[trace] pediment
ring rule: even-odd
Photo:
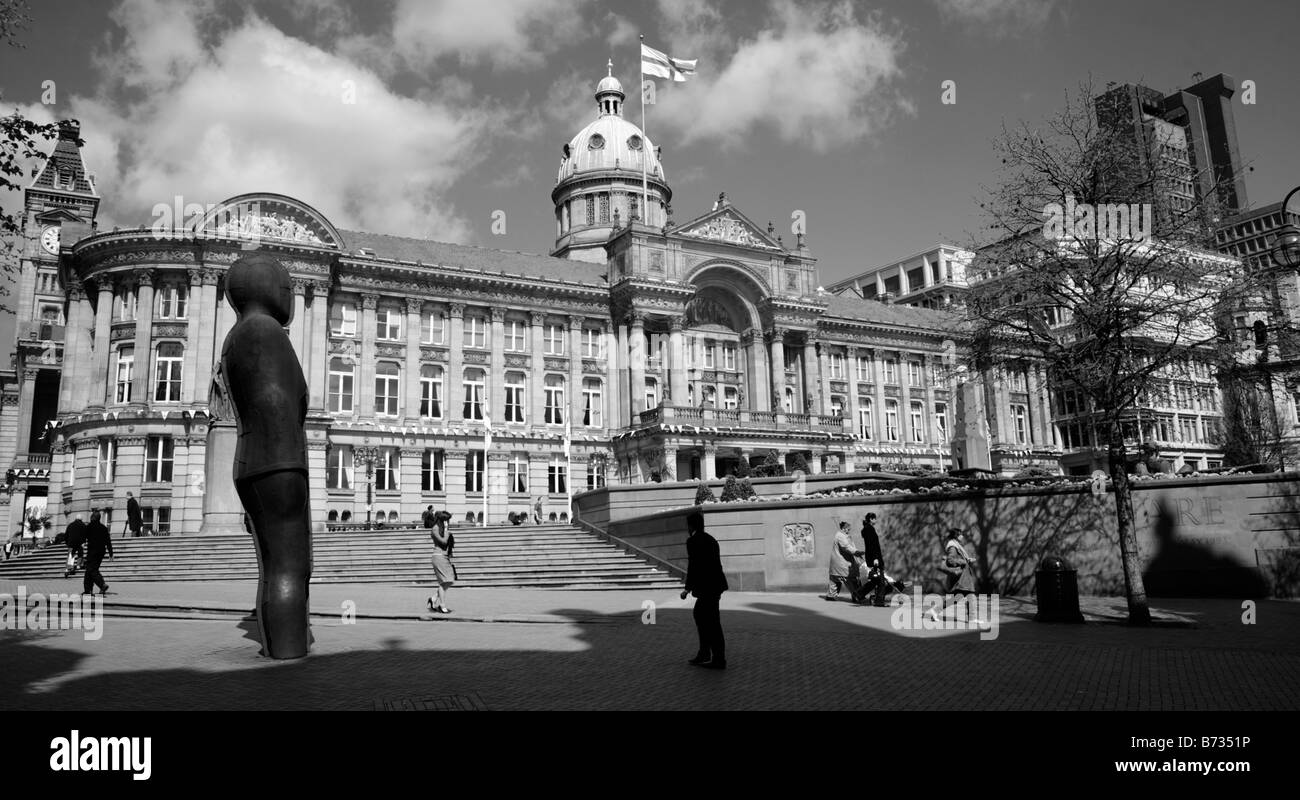
[[[67,222],[81,222],[82,218],[68,209],[64,208],[53,208],[40,212],[35,215],[35,220],[39,223],[46,225],[60,225]]]
[[[784,248],[745,216],[729,206],[711,212],[676,229],[672,233],[689,238],[720,242],[769,251],[784,252]]]

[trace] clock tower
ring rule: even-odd
[[[24,193],[23,228],[18,250],[18,268],[9,303],[14,315],[13,339],[3,332],[3,342],[13,341],[13,376],[6,384],[0,412],[0,465],[14,482],[7,498],[8,530],[14,531],[25,517],[56,510],[57,502],[47,506],[51,456],[44,428],[58,414],[65,355],[68,347],[89,346],[89,335],[77,321],[89,311],[85,287],[64,283],[73,272],[62,267],[62,250],[93,232],[100,199],[82,156],[78,122],[74,121],[60,122],[55,146],[41,169]]]

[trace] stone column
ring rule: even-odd
[[[199,383],[198,366],[201,359],[201,338],[204,332],[203,316],[204,312],[201,306],[202,272],[198,269],[188,270],[186,341],[182,374],[182,386],[181,399],[183,403],[193,404],[197,397],[205,397],[207,392],[207,385]]]
[[[199,530],[200,534],[225,534],[246,532],[243,522],[244,511],[236,490],[233,477],[234,455],[238,437],[235,420],[214,420],[210,423],[207,435],[205,451],[205,482],[202,506],[203,519]]]
[[[649,355],[646,351],[645,328],[645,312],[633,310],[630,315],[629,347],[631,419],[632,424],[639,422],[639,414],[645,410],[645,391],[646,365]]]
[[[305,296],[310,281],[299,278],[292,278],[291,283],[293,298],[293,308],[289,334],[291,344],[300,364],[305,370],[309,361],[306,349],[306,332],[307,328]]]
[[[309,409],[323,413],[325,406],[327,381],[330,356],[330,344],[328,328],[328,306],[329,286],[328,282],[318,281],[313,286],[312,321],[312,333],[313,347],[312,352],[313,368],[309,375]]]
[[[114,279],[106,275],[98,277],[98,301],[95,314],[94,353],[89,373],[91,378],[87,393],[87,402],[89,407],[102,407],[113,400],[114,365],[110,350],[110,337],[113,308]],[[122,284],[124,292],[126,287]]]
[[[1028,406],[1030,417],[1029,433],[1031,446],[1051,446],[1052,438],[1049,432],[1050,422],[1049,399],[1045,397],[1041,370],[1036,364],[1027,369],[1027,387],[1029,394]],[[1179,423],[1176,418],[1174,423],[1176,431]]]
[[[476,508],[471,508],[466,496],[466,463],[468,450],[464,448],[446,449],[444,459],[444,486],[448,509],[453,514],[456,521],[463,522],[466,511],[471,510],[476,512],[481,509],[481,504],[476,504]],[[451,507],[456,500],[460,501],[456,508]]]
[[[421,298],[407,297],[406,302],[406,338],[403,374],[404,384],[404,417],[409,422],[417,422],[419,418],[420,404],[420,386],[421,364],[420,331],[423,302]],[[406,516],[405,509],[402,516]]]
[[[219,361],[226,338],[235,324],[236,316],[234,309],[226,299],[225,295],[224,274],[220,274],[216,290],[217,326],[214,339],[215,345],[215,361]]]
[[[714,445],[705,445],[701,461],[701,465],[703,480],[709,481],[717,479],[716,468],[716,461],[717,447]]]
[[[463,421],[464,383],[463,351],[464,343],[464,320],[465,304],[461,303],[449,303],[450,331],[447,372],[443,379],[447,397],[444,418],[447,423],[458,423]],[[463,492],[464,480],[462,454],[460,482]]]
[[[746,378],[744,382],[747,402],[741,404],[743,408],[759,411],[770,411],[770,390],[768,385],[766,360],[761,333],[752,327],[742,333],[741,341],[745,352]]]
[[[846,346],[844,355],[845,377],[848,388],[844,406],[845,414],[848,419],[852,435],[856,438],[858,430],[858,414],[859,408],[857,371],[856,371],[858,351],[855,346]],[[846,461],[851,465],[854,459],[851,448],[846,457]]]
[[[830,358],[829,343],[824,340],[818,344],[818,365],[820,376],[820,390],[821,396],[816,413],[821,414],[832,414],[831,401],[831,378],[829,366]]]
[[[362,295],[362,304],[363,310],[361,322],[362,343],[357,384],[354,388],[354,410],[360,419],[373,420],[375,416],[374,397],[377,354],[376,337],[376,314],[378,295],[369,293]]]
[[[568,319],[568,351],[569,365],[567,407],[572,429],[578,429],[582,422],[582,380],[583,376],[581,346],[582,326],[585,318],[572,314]]]
[[[617,423],[611,420],[611,424],[626,426],[634,424],[634,420],[632,416],[632,407],[630,341],[628,325],[624,322],[617,325],[617,341],[613,352],[617,352],[617,371],[611,370],[612,383],[616,384],[618,388],[619,399]]]
[[[683,332],[684,319],[680,316],[674,316],[670,321],[670,331],[669,342],[670,346],[671,370],[670,380],[671,384],[671,403],[678,405],[688,405],[686,370],[686,356]],[[720,395],[718,401],[720,406],[722,399]]]
[[[923,410],[926,430],[925,441],[946,454],[947,441],[942,440],[938,431],[934,412],[935,400],[934,386],[930,376],[933,370],[935,355],[922,355],[921,359],[922,367],[922,378],[924,389],[925,405]],[[949,428],[951,430],[951,419],[952,411],[950,407],[947,412]]]
[[[68,291],[70,309],[68,323],[65,333],[59,404],[58,409],[60,413],[79,411],[87,405],[88,376],[93,373],[93,359],[96,354],[90,351],[90,338],[87,332],[91,322],[92,314],[85,290],[79,280],[74,277]]]
[[[816,396],[819,392],[819,377],[817,363],[816,343],[811,333],[806,335],[803,351],[803,412],[809,414],[816,413],[817,403]]]
[[[607,319],[602,321],[603,354],[605,358],[605,378],[603,388],[605,399],[604,429],[611,430],[620,427],[622,418],[620,414],[621,383],[620,378],[621,355],[615,337],[612,332],[612,323]]]
[[[196,402],[207,406],[215,363],[220,356],[217,347],[223,343],[216,340],[219,306],[223,304],[223,299],[217,296],[217,285],[219,281],[219,273],[211,269],[202,269],[200,275],[201,284],[197,307],[192,302],[191,309],[191,326],[198,326],[198,356],[196,362],[195,386]]]
[[[873,432],[873,441],[877,443],[878,447],[889,446],[885,433],[885,394],[884,390],[885,378],[884,368],[885,352],[873,348],[871,355],[873,363],[874,387]]]
[[[898,355],[900,396],[899,403],[899,422],[900,436],[903,447],[911,447],[915,445],[911,428],[910,405],[912,397],[910,379],[910,354],[899,351]]]
[[[22,380],[19,391],[20,399],[18,410],[18,430],[15,451],[19,453],[30,453],[29,449],[33,414],[35,384],[40,370],[33,368],[25,368],[22,373]]]
[[[678,473],[678,447],[666,445],[663,449],[663,473],[660,478],[665,481],[675,481],[683,479]]]
[[[145,406],[149,403],[150,374],[155,361],[151,349],[152,320],[154,300],[153,275],[147,271],[140,271],[136,274],[138,290],[136,326],[134,344],[135,372],[132,383],[132,406]],[[112,386],[113,365],[106,349],[105,356],[108,361],[109,386]]]
[[[495,306],[490,309],[491,328],[490,335],[491,362],[486,368],[488,386],[486,400],[488,404],[488,411],[494,425],[500,425],[505,420],[505,369],[504,330],[505,308]]]
[[[771,383],[770,392],[772,399],[772,411],[777,412],[783,411],[785,381],[784,330],[780,328],[774,328],[766,333],[770,344],[770,361]]]
[[[528,419],[533,430],[540,430],[544,429],[545,409],[545,358],[543,337],[545,320],[545,312],[530,312],[530,325],[529,330],[531,351],[530,356],[532,368],[529,376],[530,412]]]

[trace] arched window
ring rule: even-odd
[[[352,512],[349,510],[344,510],[340,516],[341,521],[345,523],[350,521],[352,517]]]
[[[376,369],[374,407],[375,413],[382,416],[397,416],[400,393],[400,368],[397,364],[390,362],[379,362]]]
[[[329,510],[327,517],[327,522],[334,522],[338,521],[339,514],[337,510]]]
[[[176,342],[164,342],[157,347],[155,379],[155,402],[180,402],[184,346]]]
[[[337,357],[330,360],[328,377],[329,411],[336,413],[351,413],[353,409],[353,403],[355,372],[355,366],[350,361]]]
[[[420,416],[430,418],[442,418],[442,413],[441,405],[442,399],[443,370],[439,365],[421,365],[421,399]]]

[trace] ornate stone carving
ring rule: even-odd
[[[297,278],[295,277],[290,280],[292,291],[294,295],[305,297],[307,290],[312,283],[310,280],[302,278]]]
[[[606,370],[604,363],[597,361],[584,359],[581,364],[582,372],[594,374],[604,374]]]
[[[69,301],[76,302],[86,299],[86,291],[80,281],[74,279],[73,283],[67,287],[67,292]]]
[[[370,293],[364,293],[361,295],[362,301],[362,306],[364,310],[375,310],[377,307],[378,299],[378,295]]]
[[[170,322],[172,323],[154,323],[152,334],[154,338],[186,338],[188,331],[187,325],[183,323]]]
[[[403,347],[394,345],[376,345],[376,356],[388,358],[403,358],[405,354]]]
[[[216,219],[222,219],[221,223],[211,230],[216,236],[243,239],[256,239],[265,238],[319,245],[328,244],[299,221],[286,217],[281,217],[277,211],[268,214],[246,213],[236,216],[219,215]]]
[[[444,348],[421,346],[421,359],[428,361],[436,361],[445,362],[449,360],[448,351]]]
[[[559,371],[567,371],[569,364],[568,358],[558,358],[548,357],[544,359],[544,369]]]
[[[199,269],[189,269],[188,274],[189,286],[195,288],[201,287],[203,278],[203,270]]]
[[[585,320],[584,317],[577,315],[570,315],[568,318],[568,326],[571,331],[580,331]]]
[[[134,275],[137,288],[141,289],[146,288],[153,288],[155,279],[154,274],[149,270],[137,270]]]
[[[476,364],[480,365],[489,363],[489,354],[481,351],[468,350],[463,353],[463,363],[468,364]]]
[[[124,323],[114,323],[110,330],[110,341],[113,342],[135,338],[136,322],[126,322]]]
[[[146,442],[146,436],[117,436],[115,439],[116,443],[119,448],[124,447],[144,446]]]
[[[732,214],[728,213],[714,218],[698,225],[679,231],[680,235],[694,238],[717,241],[774,251],[778,249],[764,241],[764,237],[754,229]]]
[[[526,355],[505,355],[505,367],[527,368],[530,364],[530,357]]]
[[[788,561],[815,561],[814,542],[814,530],[812,525],[808,523],[788,523],[783,526],[782,537],[784,558]]]
[[[220,280],[221,272],[214,269],[205,269],[207,268],[201,270],[201,275],[202,285],[207,286],[216,286]]]
[[[532,311],[529,315],[531,325],[535,327],[541,327],[545,322],[546,315],[544,312]]]
[[[450,303],[448,307],[448,316],[453,319],[463,319],[466,307],[466,304],[462,303]]]
[[[493,323],[499,323],[504,321],[506,313],[506,311],[503,307],[497,306],[493,306],[490,310],[490,318]]]

